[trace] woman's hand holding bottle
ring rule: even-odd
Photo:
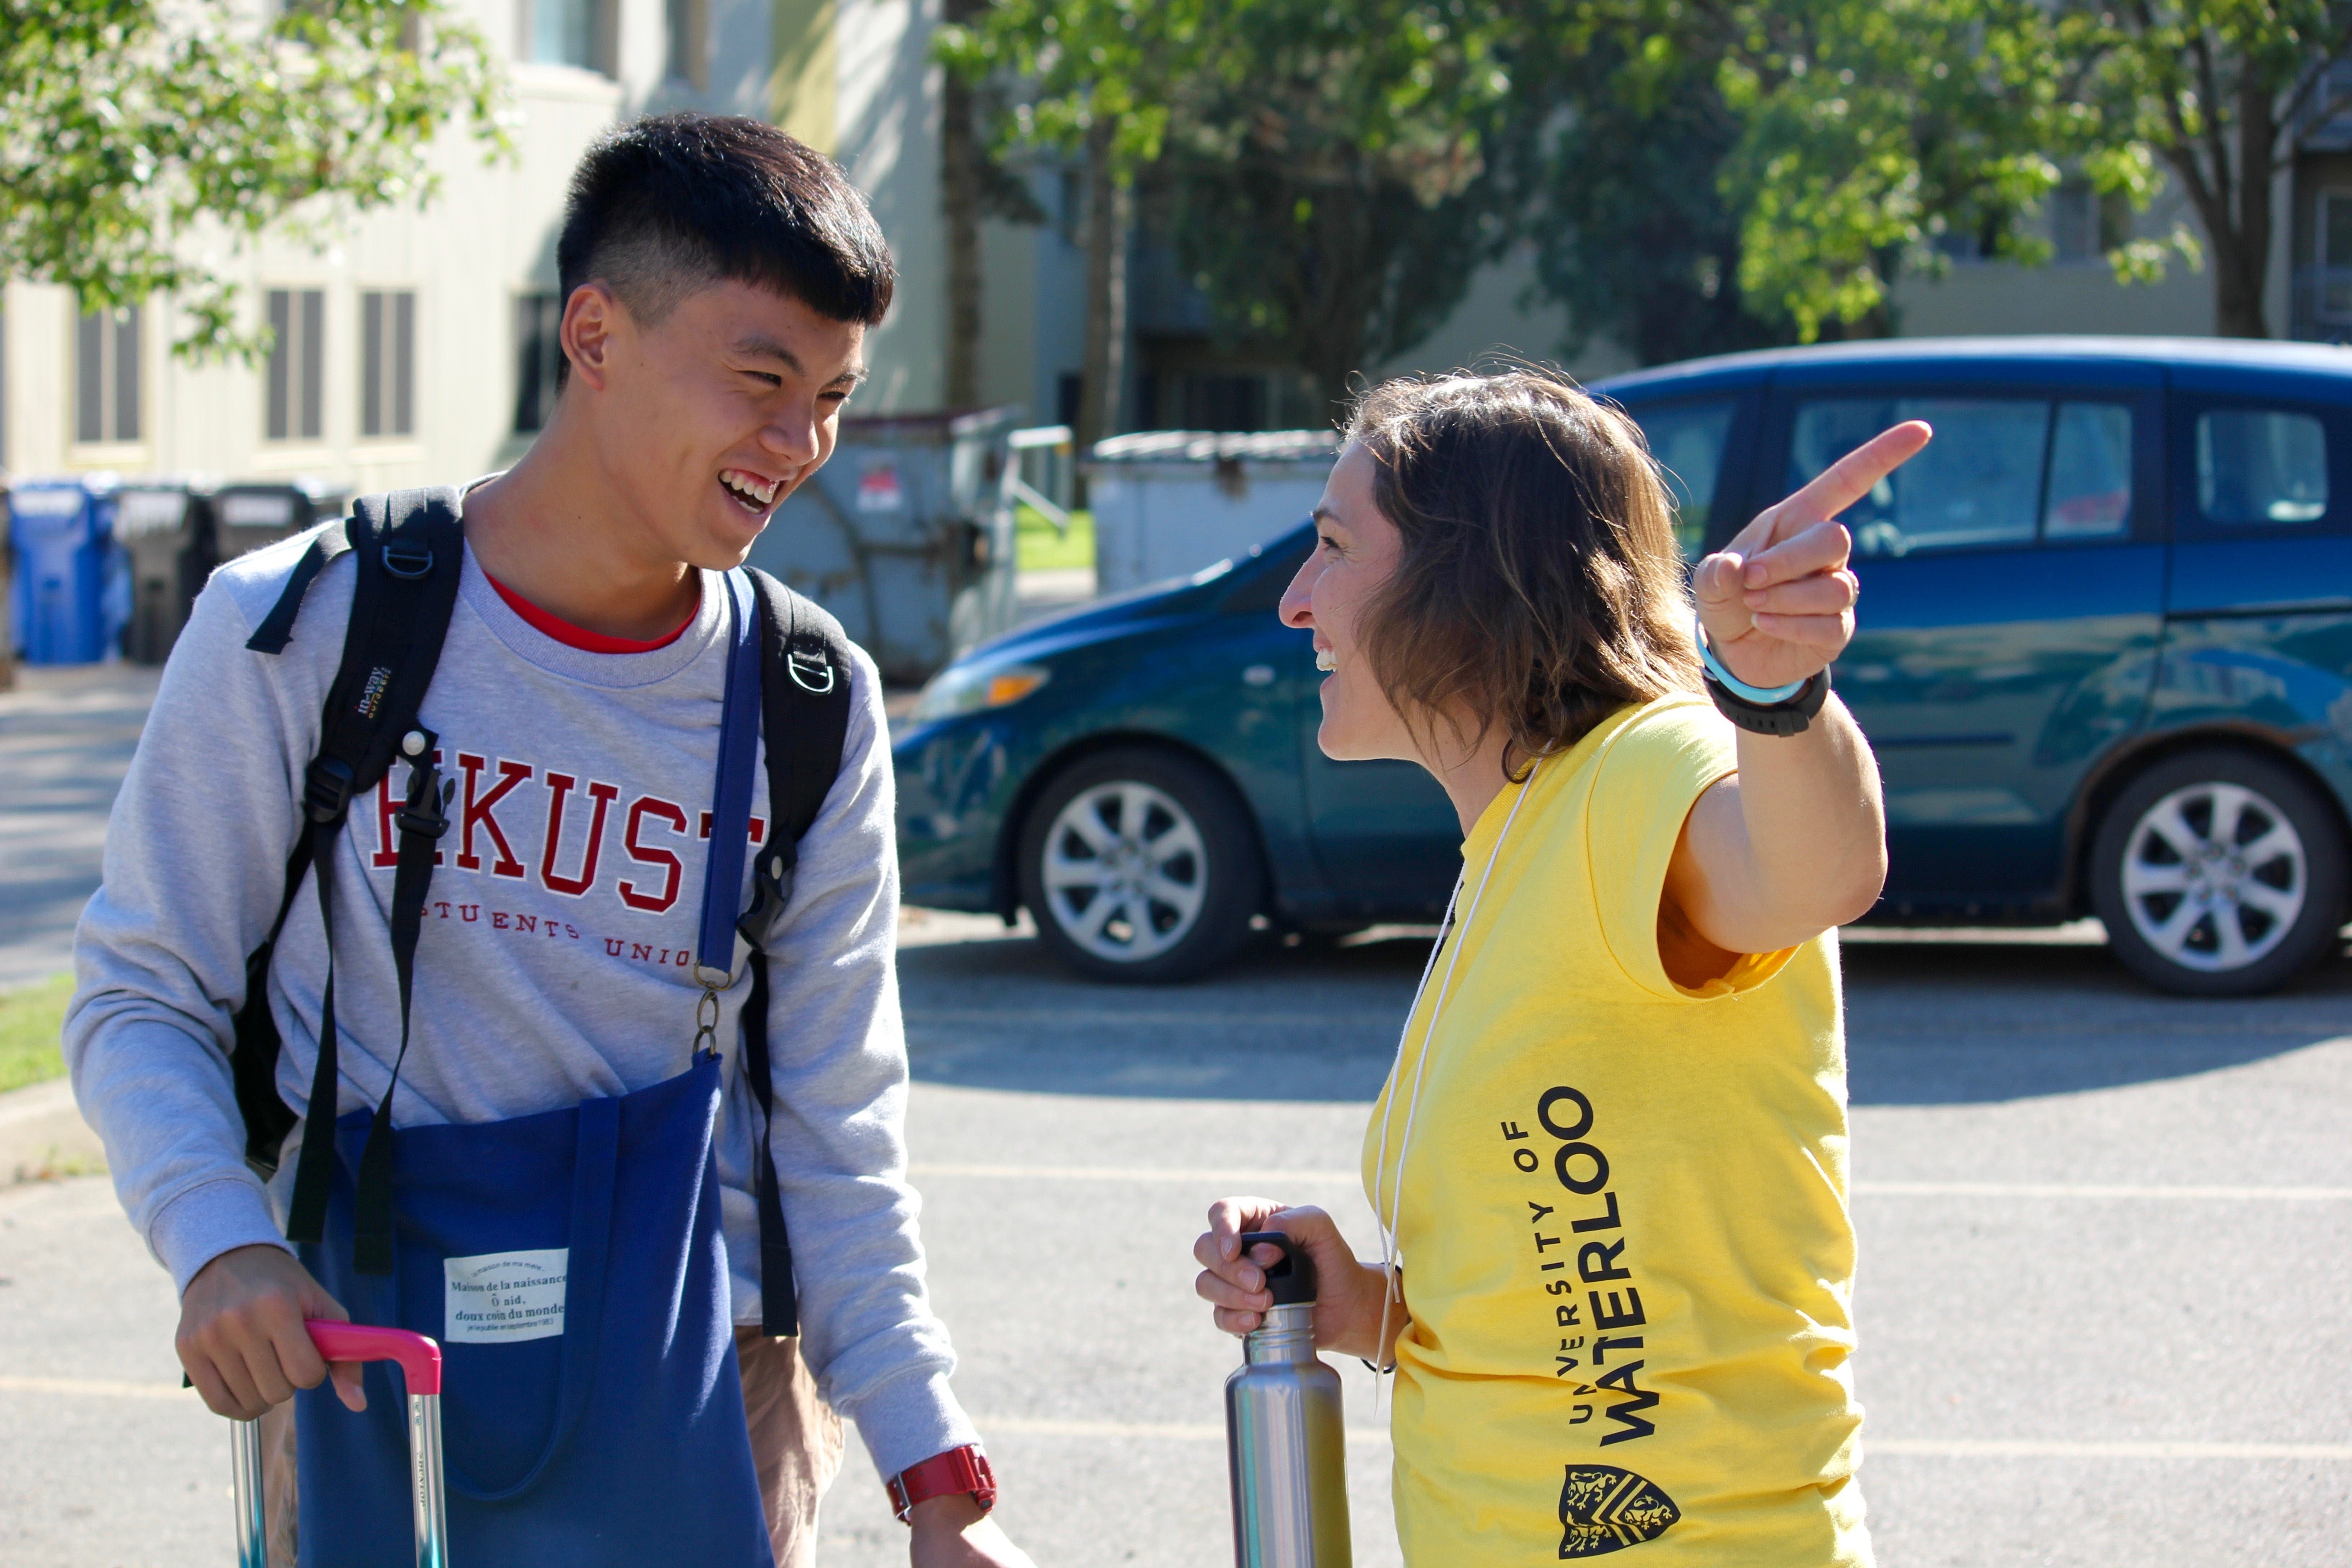
[[[1387,1312],[1388,1344],[1381,1343],[1383,1299],[1388,1278],[1382,1268],[1360,1263],[1328,1213],[1315,1206],[1286,1206],[1266,1198],[1238,1196],[1218,1200],[1209,1210],[1209,1228],[1195,1241],[1194,1257],[1203,1267],[1196,1280],[1196,1293],[1212,1305],[1217,1328],[1242,1336],[1257,1329],[1273,1300],[1265,1287],[1265,1268],[1281,1260],[1278,1249],[1263,1243],[1243,1257],[1239,1237],[1252,1231],[1276,1230],[1292,1237],[1305,1248],[1314,1263],[1318,1286],[1313,1322],[1318,1348],[1387,1364],[1390,1346],[1409,1318],[1400,1300]]]

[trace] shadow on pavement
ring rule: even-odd
[[[927,1081],[1032,1092],[1173,1098],[1370,1101],[1384,1078],[1427,948],[1425,935],[1399,935],[1341,946],[1256,944],[1219,973],[1184,985],[1143,986],[1087,982],[1066,973],[1033,937],[1013,935],[905,949],[899,970],[915,1077]],[[2207,1002],[2157,994],[2131,981],[2099,946],[2032,941],[1848,942],[1844,947],[1851,1091],[1855,1105],[1933,1105],[2013,1100],[2190,1076],[2278,1056],[2352,1032],[2352,963],[2339,960],[2276,995]]]

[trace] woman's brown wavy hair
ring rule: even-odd
[[[1375,458],[1374,500],[1403,538],[1397,569],[1367,606],[1360,635],[1376,677],[1396,710],[1416,727],[1444,721],[1472,748],[1500,724],[1510,736],[1504,768],[1515,779],[1532,758],[1572,745],[1613,711],[1678,690],[1702,689],[1690,603],[1666,493],[1638,425],[1555,374],[1518,368],[1502,373],[1391,381],[1368,391],[1355,406],[1346,436]]]

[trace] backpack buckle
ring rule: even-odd
[[[820,658],[810,666],[804,666],[802,654],[796,649],[787,654],[786,662],[788,674],[794,683],[814,695],[828,695],[833,691],[836,674],[830,661]],[[812,679],[803,671],[808,667],[823,675],[823,685],[814,684]]]
[[[382,560],[385,570],[394,576],[406,580],[422,579],[429,574],[434,565],[434,554],[430,549],[397,543],[387,543],[382,547]]]
[[[415,835],[436,840],[445,835],[451,824],[444,811],[448,796],[445,792],[438,800],[428,799],[424,805],[405,805],[394,816],[402,836]]]
[[[314,761],[307,772],[304,800],[306,813],[313,823],[323,826],[340,821],[343,816],[353,787],[354,773],[348,764],[337,759],[320,758]]]

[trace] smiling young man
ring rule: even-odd
[[[782,500],[825,461],[894,284],[892,262],[865,203],[827,160],[758,121],[683,115],[635,122],[593,148],[578,171],[559,247],[565,381],[549,426],[517,466],[465,491],[456,606],[418,716],[454,788],[415,951],[413,1026],[404,1066],[392,927],[398,797],[392,781],[353,806],[331,853],[334,970],[319,908],[298,900],[268,969],[267,999],[283,1044],[274,1087],[304,1117],[372,1109],[390,1088],[392,1127],[459,1131],[638,1099],[677,1077],[697,1022],[695,946],[731,637],[727,581]],[[682,1456],[716,1410],[730,1423],[745,1531],[786,1565],[812,1560],[816,1504],[840,1458],[839,1410],[852,1417],[908,1519],[917,1566],[1027,1564],[985,1513],[994,1493],[971,1424],[948,1388],[953,1352],[929,1304],[902,1138],[907,1068],[893,967],[898,888],[888,741],[875,667],[853,651],[841,765],[800,846],[795,882],[763,943],[775,1115],[763,1120],[738,1049],[724,1049],[713,1148],[724,1270],[703,1259],[732,1331],[742,1399],[708,1401],[639,1430],[581,1428],[543,1441],[564,1466],[627,1448],[585,1518],[526,1521],[552,1561],[597,1565],[606,1524],[677,1510],[698,1529],[725,1489]],[[121,1200],[183,1293],[178,1352],[210,1407],[269,1427],[272,1561],[293,1561],[297,1448],[303,1493],[347,1483],[289,1416],[289,1398],[330,1376],[300,1323],[347,1312],[284,1239],[300,1126],[268,1185],[247,1171],[229,1059],[250,954],[268,935],[355,590],[353,562],[339,555],[310,584],[282,654],[247,646],[297,574],[301,541],[230,563],[210,583],[173,658],[110,828],[104,884],[83,918],[66,1044],[81,1109],[104,1137]],[[798,1340],[761,1334],[763,1280],[756,1167],[766,1138],[797,1263]],[[619,1322],[604,1314],[604,1377],[635,1335],[676,1361],[677,1321]],[[340,1017],[338,1105],[309,1103],[324,1016]],[[740,1042],[748,985],[719,990],[717,1041]],[[577,1278],[555,1321],[594,1323]],[[357,1369],[336,1366],[336,1393],[362,1408]],[[313,1394],[299,1425],[350,1420]],[[302,1533],[332,1522],[303,1500]]]

